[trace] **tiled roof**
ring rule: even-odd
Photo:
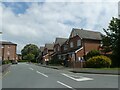
[[[63,45],[62,44],[68,39],[66,38],[56,38],[55,44]]]
[[[53,50],[54,44],[45,44],[45,48],[52,50]]]
[[[4,41],[0,41],[0,44],[5,45],[17,45],[17,44],[10,42]]]
[[[81,29],[77,29],[73,28],[72,32],[75,34],[76,34],[81,38],[88,39],[99,40],[103,39],[101,37],[102,34],[99,32],[86,30]]]

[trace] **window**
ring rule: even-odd
[[[58,47],[58,51],[60,51],[60,47]]]
[[[7,47],[10,48],[10,45]]]
[[[65,44],[64,46],[64,50],[67,50],[67,46]]]
[[[73,42],[70,42],[70,47],[73,48]]]
[[[81,40],[78,40],[77,42],[77,46],[81,46]]]

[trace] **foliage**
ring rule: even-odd
[[[25,55],[24,58],[26,60],[30,60],[31,61],[35,59],[35,55],[30,53],[30,54]]]
[[[86,59],[93,58],[91,57],[96,56],[100,55],[100,52],[98,50],[92,50],[89,52],[88,53],[86,56]]]
[[[39,47],[38,49],[37,45],[31,44],[29,44],[25,46],[21,51],[23,59],[31,60],[35,60],[37,57],[39,53]]]
[[[104,28],[104,30],[107,35],[107,37],[111,38],[110,39],[110,43],[107,43],[111,45],[113,52],[114,58],[113,62],[114,60],[113,64],[116,66],[118,66],[118,62],[119,63],[120,63],[120,51],[119,49],[120,45],[120,19],[116,18],[112,18],[112,19],[109,24],[108,29],[105,30]],[[120,64],[119,64],[119,66],[120,68]],[[118,60],[119,60],[119,61],[118,61]]]
[[[49,64],[56,65],[62,65],[63,61],[59,59],[58,58],[56,54],[55,56],[53,56],[51,60],[50,59]]]
[[[111,65],[111,59],[105,56],[104,56],[100,55],[102,56],[97,56],[93,57],[86,61],[86,66],[92,68],[104,68],[112,66]]]
[[[9,60],[5,60],[1,62],[3,63],[1,64],[8,64],[12,62]]]
[[[111,51],[112,51],[111,43],[112,45],[111,40],[111,38],[107,36],[102,36],[102,45],[103,43],[101,52],[103,52],[105,54]]]

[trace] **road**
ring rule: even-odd
[[[118,88],[118,76],[116,75],[111,75],[97,74],[93,74],[75,73],[69,72],[66,70],[59,70],[48,68],[43,67],[34,65],[35,64],[20,63],[16,65],[11,65],[11,66],[9,70],[2,78],[2,88],[65,88],[75,90],[78,88]]]

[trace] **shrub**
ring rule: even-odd
[[[100,55],[100,51],[96,50],[90,50],[92,51],[88,52],[87,56],[86,54],[86,59],[92,58],[94,56],[99,56]]]
[[[12,62],[9,60],[5,60],[1,62],[3,63],[1,64],[8,64]]]
[[[92,68],[104,68],[112,66],[111,65],[111,59],[105,56],[104,56],[100,55],[102,56],[97,56],[93,57],[86,61],[86,66]]]

